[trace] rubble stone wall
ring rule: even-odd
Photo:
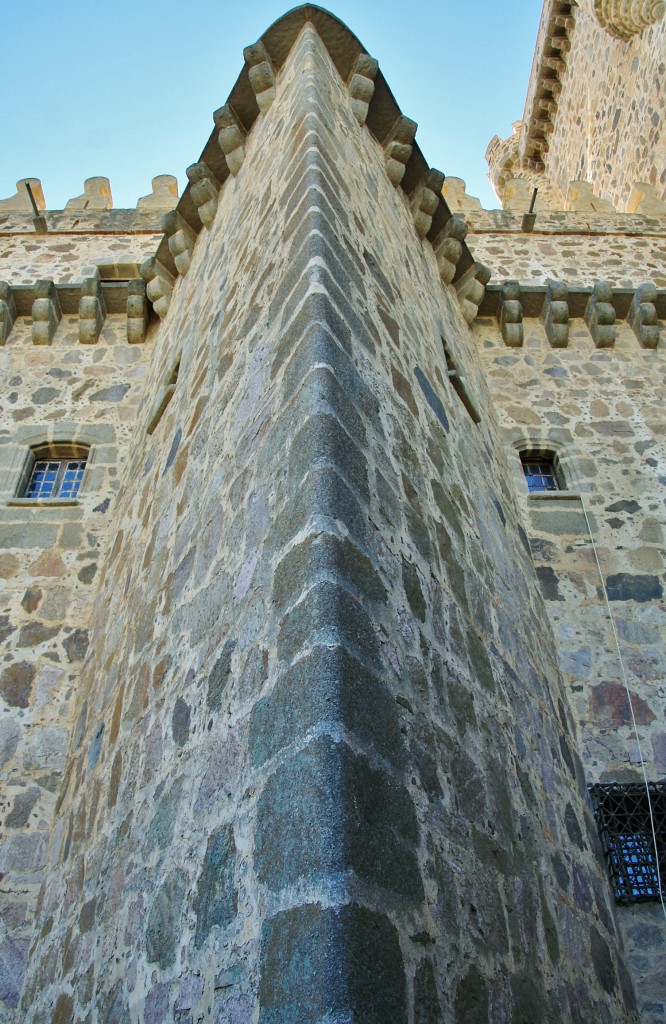
[[[578,732],[586,780],[591,782],[640,782],[644,779],[618,652],[605,604],[594,550],[595,546],[618,637],[648,779],[655,782],[666,776],[666,732],[664,718],[666,647],[666,404],[666,338],[653,350],[643,349],[628,323],[618,320],[615,347],[597,349],[585,321],[571,319],[567,348],[551,348],[539,318],[525,318],[523,347],[506,348],[495,321],[481,317],[473,326],[493,403],[503,431],[536,570],[556,638],[560,662]],[[666,981],[663,962],[666,927],[661,906],[618,907],[642,1021],[651,1024],[664,1020]],[[519,457],[521,449],[555,452],[565,490],[551,495],[528,497]],[[598,240],[598,260],[610,259],[603,277],[613,276],[612,247]]]
[[[215,223],[199,235],[187,276],[180,277],[157,337],[116,505],[112,546],[101,573],[57,820],[38,911],[39,953],[32,959],[21,1012],[37,1024],[75,1020],[164,1024],[173,1019],[272,1024],[313,1024],[324,1019],[407,1020],[636,1021],[632,990],[623,962],[548,621],[474,346],[452,289],[442,289],[433,250],[417,236],[407,198],[389,184],[382,151],[355,118],[345,89],[311,25],[306,25],[277,80],[277,98],[247,138],[245,163],[222,188]],[[151,436],[143,434],[155,397],[179,367],[173,398]],[[478,424],[449,382],[443,342],[480,417]]]

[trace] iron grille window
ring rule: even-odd
[[[590,786],[589,790],[605,856],[617,902],[624,903],[660,900],[659,876],[666,880],[666,783],[649,783],[649,804],[645,784],[599,784]],[[651,803],[657,843],[655,847],[650,816]]]
[[[553,458],[547,456],[526,454],[521,456],[522,465],[529,493],[555,491],[560,489]]]

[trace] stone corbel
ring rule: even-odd
[[[62,312],[58,295],[54,282],[47,279],[36,281],[35,288],[35,298],[32,305],[32,342],[36,345],[50,345],[62,317]]]
[[[569,317],[568,290],[565,283],[553,280],[548,280],[542,313],[542,321],[550,347],[557,348],[567,347],[569,335]]]
[[[360,53],[356,60],[349,78],[348,86],[351,106],[356,119],[361,126],[365,125],[369,107],[375,88],[374,80],[378,70],[378,62],[366,53]]]
[[[601,27],[611,35],[622,40],[626,40],[642,32],[645,28],[661,19],[666,11],[666,6],[662,0],[579,0],[579,5],[598,22]]]
[[[627,319],[642,348],[656,349],[659,343],[660,333],[660,327],[656,309],[657,293],[656,286],[649,281],[640,285],[636,290]]]
[[[445,175],[436,169],[431,169],[417,186],[411,198],[411,207],[415,227],[419,237],[424,238],[430,229],[433,217],[440,200],[441,191]]]
[[[443,231],[435,242],[434,249],[441,280],[444,285],[450,284],[455,275],[458,263],[462,254],[464,240],[467,234],[467,225],[464,219],[460,216],[453,215],[446,224]]]
[[[396,123],[385,144],[385,164],[388,177],[394,187],[399,187],[405,172],[406,166],[411,156],[417,127],[417,123],[406,117],[401,116]]]
[[[106,313],[99,272],[95,267],[93,274],[88,278],[84,279],[81,285],[81,297],[79,303],[79,320],[78,331],[80,344],[93,344],[97,342],[102,329]]]
[[[508,347],[521,347],[523,343],[523,312],[520,297],[520,286],[518,281],[506,281],[502,286],[500,300],[497,317],[504,342]]]
[[[479,306],[485,294],[485,287],[491,279],[491,272],[489,268],[479,262],[475,262],[460,278],[454,286],[456,291],[463,316],[467,323],[472,324],[477,315]]]
[[[616,337],[616,314],[612,302],[612,286],[607,280],[595,284],[591,295],[588,301],[585,314],[585,319],[593,339],[596,348],[608,348],[614,346]]]
[[[146,283],[146,293],[152,304],[157,315],[163,320],[168,310],[174,285],[174,279],[164,266],[154,256],[142,262],[140,269],[141,276]]]
[[[274,66],[263,42],[259,42],[244,49],[244,56],[248,71],[250,83],[254,92],[261,113],[265,114],[274,101],[276,93],[276,78]]]
[[[168,245],[179,273],[183,275],[187,274],[191,263],[192,254],[197,238],[196,234],[183,218],[176,209],[165,214],[162,220],[162,226],[168,240]]]
[[[139,344],[145,341],[146,334],[149,318],[149,307],[146,294],[146,282],[142,279],[134,279],[129,282],[128,288],[127,311],[127,334],[128,342],[132,344]]]
[[[213,173],[205,162],[199,162],[187,168],[186,173],[190,183],[190,195],[203,225],[207,227],[211,226],[214,220],[218,201],[220,185]]]
[[[16,319],[16,305],[11,287],[6,282],[0,282],[0,346],[5,346]]]
[[[245,158],[245,143],[246,133],[230,104],[226,105],[214,112],[213,116],[215,125],[218,130],[218,139],[220,147],[225,156],[230,173],[235,176],[239,173]]]

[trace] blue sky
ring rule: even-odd
[[[289,6],[276,0],[232,4],[223,0],[196,0],[190,6],[174,0],[116,0],[111,4],[78,0],[38,0],[33,4],[14,3],[3,12],[3,88],[0,100],[0,198],[13,194],[18,178],[41,177],[48,207],[56,210],[82,191],[84,178],[97,175],[110,177],[115,207],[133,207],[138,197],[149,192],[151,178],[160,173],[174,173],[183,189],[186,167],[197,159],[212,128],[212,111],[224,103],[241,69],[243,46],[255,41]],[[513,121],[522,116],[541,7],[539,0],[484,0],[396,3],[391,2],[332,0],[325,6],[345,22],[377,60],[404,114],[419,122],[417,140],[428,162],[446,174],[466,178],[469,193],[479,196],[486,207],[499,205],[486,179],[485,149],[494,133],[507,137]]]

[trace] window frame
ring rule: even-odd
[[[30,448],[21,473],[13,502],[30,505],[76,505],[84,489],[90,461],[90,446],[79,442],[70,442],[60,441],[40,444]],[[49,495],[29,495],[28,491],[36,466],[41,462],[60,463],[56,479],[57,492]],[[61,492],[65,476],[67,463],[84,462],[83,472],[75,494],[62,496]]]
[[[566,489],[556,453],[548,449],[528,449],[519,452],[522,471],[529,495],[545,495],[557,493]],[[553,479],[554,487],[530,487],[530,476],[527,471],[527,466],[531,463],[540,464],[549,468],[549,473],[533,474],[537,476],[546,477]]]

